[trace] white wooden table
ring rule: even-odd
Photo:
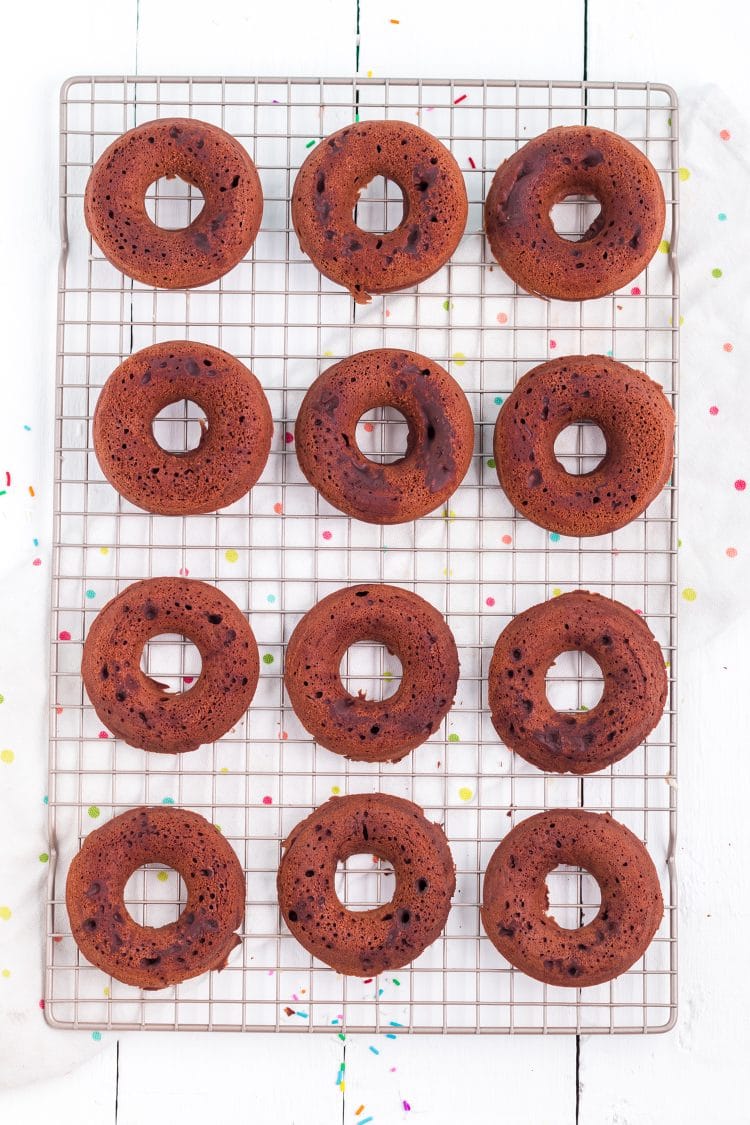
[[[387,1123],[416,1120],[443,1125],[459,1120],[503,1122],[509,1125],[639,1125],[699,1122],[711,1115],[724,1125],[750,1121],[741,1082],[749,1044],[744,928],[750,921],[748,898],[743,892],[743,863],[750,841],[742,784],[749,776],[738,713],[747,690],[742,673],[743,605],[717,596],[715,612],[682,615],[680,803],[681,986],[679,1026],[669,1035],[643,1038],[567,1037],[401,1038],[377,1058],[368,1049],[369,1040],[331,1036],[108,1034],[83,1065],[64,1075],[46,1077],[67,1065],[76,1036],[40,1028],[20,1063],[0,1059],[0,1119],[12,1125],[43,1121],[133,1124],[152,1121],[196,1123],[210,1116],[245,1121],[330,1125],[333,1121]],[[398,0],[328,0],[252,5],[236,0],[121,0],[112,4],[70,0],[63,4],[20,5],[6,18],[0,72],[4,96],[4,168],[0,193],[4,251],[0,276],[4,382],[38,438],[28,455],[28,470],[41,485],[34,518],[49,542],[57,238],[56,139],[58,86],[73,73],[345,74],[361,74],[470,77],[651,80],[672,83],[687,106],[699,106],[702,86],[714,82],[738,105],[744,101],[749,16],[729,0],[705,7],[668,0],[614,6],[605,0],[530,0],[524,4]],[[32,745],[38,754],[39,792],[43,792],[46,751],[46,574],[13,565],[13,553],[23,551],[29,524],[3,516],[9,580],[0,589],[3,658],[22,662],[28,673],[28,706],[1,720],[3,744]],[[696,568],[705,581],[723,581],[700,563],[700,543],[711,518],[710,480],[691,470],[691,447],[702,438],[690,419],[693,403],[703,403],[697,383],[712,377],[701,361],[701,341],[685,327],[683,376],[683,575]],[[25,903],[24,923],[33,931],[41,916],[42,882],[37,903]],[[15,1019],[0,996],[0,1027]],[[747,329],[735,323],[728,338],[748,340]],[[346,1081],[343,1093],[334,1079],[344,1059]],[[12,875],[0,868],[0,901]],[[747,533],[738,525],[734,537],[741,553]],[[739,589],[741,558],[733,574]]]

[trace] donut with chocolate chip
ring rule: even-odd
[[[663,899],[655,866],[643,843],[625,826],[606,814],[598,814],[574,808],[548,810],[521,821],[505,837],[491,857],[484,877],[481,921],[488,938],[507,961],[538,981],[562,987],[584,987],[604,983],[622,974],[642,957],[657,931],[663,915]],[[602,901],[594,920],[573,929],[561,927],[550,914],[546,877],[560,864],[578,866],[589,872],[598,883]]]
[[[556,127],[528,142],[497,169],[485,203],[485,229],[493,255],[512,280],[529,293],[565,300],[583,300],[607,295],[631,281],[646,268],[663,238],[666,213],[665,197],[659,174],[645,155],[628,140],[612,132],[586,125]],[[600,213],[578,241],[570,241],[556,232],[550,213],[554,205],[572,195],[593,195],[601,205]]]
[[[468,211],[467,194],[461,170],[448,149],[433,136],[417,126],[399,120],[372,120],[353,123],[320,141],[304,161],[294,183],[291,208],[292,221],[301,247],[321,273],[349,291],[356,302],[369,303],[372,294],[382,294],[415,286],[437,272],[454,253],[465,228]],[[404,194],[404,212],[400,223],[391,232],[373,233],[357,225],[353,216],[361,191],[378,175],[395,182]]]
[[[120,982],[146,990],[157,990],[226,966],[231,951],[242,942],[237,930],[242,924],[245,907],[245,877],[236,853],[216,827],[197,813],[174,806],[131,808],[89,834],[71,864],[66,881],[66,904],[74,940],[83,956],[91,963]],[[124,894],[128,879],[140,866],[157,862],[173,869],[183,878],[188,900],[176,921],[159,927],[137,925],[125,905]]]
[[[81,671],[85,689],[99,719],[118,737],[128,744],[151,752],[173,754],[194,750],[221,737],[244,715],[252,700],[260,673],[257,643],[247,620],[234,603],[218,588],[190,578],[151,578],[130,585],[105,605],[92,622],[84,643]],[[202,662],[201,672],[188,690],[173,694],[142,671],[140,663],[145,644],[155,636],[170,633],[182,634],[198,648]]]
[[[419,805],[389,794],[374,793],[331,798],[297,825],[282,844],[284,850],[277,876],[277,892],[282,915],[292,934],[308,952],[340,973],[365,978],[409,964],[439,937],[445,927],[455,887],[455,865],[442,827],[428,821]],[[334,889],[337,865],[351,856],[364,853],[375,855],[393,865],[393,895],[386,904],[367,910],[349,910]]]

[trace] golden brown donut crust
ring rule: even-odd
[[[635,519],[661,492],[672,473],[675,415],[661,387],[641,372],[601,355],[567,356],[540,364],[524,375],[502,407],[496,421],[493,448],[498,477],[511,502],[522,515],[546,529],[570,536],[602,535],[617,530]],[[607,449],[603,460],[590,473],[569,474],[555,456],[555,439],[565,427],[583,421],[593,422],[603,431]]]
[[[244,147],[221,128],[196,119],[173,118],[151,121],[135,128],[115,140],[98,159],[87,182],[84,200],[85,221],[93,239],[112,264],[128,276],[147,285],[170,289],[198,287],[220,278],[242,260],[257,235],[262,216],[263,195],[255,165]],[[150,185],[162,177],[177,177],[201,190],[205,203],[200,212],[187,228],[172,230],[155,226],[145,208],[145,194]]]
[[[123,983],[147,990],[161,989],[211,970],[224,968],[230,953],[242,941],[236,930],[241,926],[245,907],[245,876],[234,850],[213,824],[194,812],[174,806],[132,808],[89,834],[71,864],[66,881],[66,902],[73,937],[85,959]],[[160,927],[140,926],[131,918],[123,898],[128,879],[141,865],[159,862],[176,870],[186,884],[187,902],[177,921]]]
[[[415,286],[439,270],[454,253],[466,225],[468,202],[462,173],[451,153],[435,137],[420,128],[402,121],[380,120],[355,122],[322,140],[311,152],[297,174],[292,194],[292,220],[302,251],[308,255],[322,274],[350,291],[355,301],[367,304],[372,296]],[[379,234],[357,227],[352,216],[361,192],[372,179],[379,175],[395,182],[404,194],[404,215],[395,230]]]
[[[559,126],[528,142],[497,169],[485,205],[485,229],[494,257],[513,280],[529,293],[565,300],[581,300],[607,295],[635,278],[653,257],[663,236],[666,213],[664,193],[658,173],[644,154],[622,136],[590,126]],[[579,194],[596,196],[602,210],[579,241],[569,241],[556,233],[550,214],[551,208],[566,197]]]
[[[431,737],[452,705],[458,683],[459,663],[455,641],[446,620],[432,605],[414,593],[391,585],[374,583],[342,588],[322,599],[297,624],[288,643],[285,660],[285,686],[297,718],[322,746],[356,761],[396,761]],[[397,655],[402,665],[402,680],[395,694],[381,702],[351,695],[345,690],[339,674],[340,660],[351,645],[362,640],[380,642]]]
[[[586,774],[598,771],[622,758],[639,746],[660,720],[666,700],[668,684],[663,655],[659,645],[642,617],[625,605],[602,596],[581,590],[561,595],[518,614],[500,634],[491,659],[488,681],[488,699],[493,726],[506,745],[541,770],[561,773]],[[599,664],[605,685],[599,704],[585,712],[555,712],[546,696],[545,674],[564,651],[584,651]]]
[[[158,753],[183,753],[218,739],[243,717],[253,697],[259,676],[258,649],[250,624],[234,603],[220,589],[198,580],[168,577],[148,579],[132,584],[104,606],[94,619],[84,642],[81,672],[87,694],[100,720],[117,736],[130,745]],[[203,663],[199,677],[187,691],[171,694],[141,670],[139,659],[148,640],[164,633],[180,633],[197,646]]]
[[[93,445],[101,469],[113,487],[135,506],[158,514],[187,515],[217,511],[242,498],[259,479],[268,458],[273,432],[271,411],[259,381],[240,361],[216,347],[187,341],[170,341],[149,346],[128,357],[110,376],[99,394],[93,420]],[[152,423],[163,407],[185,399],[196,403],[207,416],[197,448],[174,454],[162,448],[153,436]]]
[[[455,492],[470,467],[474,444],[474,424],[470,407],[462,389],[440,365],[417,353],[395,349],[376,349],[351,355],[323,372],[307,391],[295,424],[295,444],[299,464],[308,481],[335,507],[352,517],[380,525],[413,521],[441,506]],[[409,426],[405,456],[389,463],[378,463],[364,456],[357,443],[356,428],[360,417],[378,406],[388,406],[402,413]]]
[[[582,987],[605,983],[626,971],[642,956],[659,927],[663,914],[663,901],[656,869],[644,845],[630,830],[607,814],[597,814],[578,809],[553,809],[527,818],[509,832],[490,859],[484,879],[481,918],[484,931],[501,954],[517,968],[537,980],[556,986]],[[594,920],[574,930],[562,927],[547,913],[549,904],[546,876],[560,864],[583,867],[598,881],[602,903]]]
[[[437,939],[445,927],[455,886],[455,867],[443,828],[426,820],[421,807],[399,797],[377,793],[331,798],[297,825],[283,843],[284,852],[278,872],[277,885],[280,908],[288,928],[306,950],[342,974],[365,977],[409,964]],[[394,895],[388,903],[365,911],[349,911],[336,894],[334,884],[338,862],[360,853],[374,854],[394,865]]]

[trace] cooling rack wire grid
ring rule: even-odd
[[[386,1032],[587,1033],[656,1032],[671,1027],[676,1013],[676,923],[674,849],[676,813],[676,477],[642,517],[612,535],[580,540],[550,534],[516,515],[498,484],[492,456],[492,431],[500,404],[526,370],[552,356],[600,352],[647,371],[676,406],[679,326],[677,265],[678,117],[675,93],[666,86],[618,83],[85,77],[66,82],[61,100],[61,225],[51,679],[50,854],[45,1011],[48,1021],[62,1027]],[[220,826],[246,870],[248,902],[242,943],[225,969],[156,993],[140,992],[111,979],[79,956],[63,904],[68,864],[90,830],[131,806],[163,803],[189,806]],[[309,958],[281,922],[274,890],[281,841],[296,822],[332,794],[384,791],[414,800],[445,827],[457,868],[457,890],[444,935],[409,967],[368,981],[344,978]],[[488,719],[485,682],[494,641],[513,615],[564,590],[594,590],[641,611],[663,648],[671,685],[665,715],[645,744],[616,765],[584,779],[542,774],[502,746]],[[510,967],[485,936],[478,920],[482,872],[499,840],[522,818],[548,807],[579,806],[612,813],[646,843],[659,872],[666,906],[662,927],[641,961],[614,982],[585,990],[544,986]],[[497,165],[523,143],[551,126],[584,123],[615,130],[647,153],[661,175],[667,200],[666,240],[645,273],[613,296],[581,303],[549,302],[518,291],[492,259],[482,232],[482,205]],[[90,424],[99,390],[114,367],[134,351],[157,341],[187,338],[219,346],[246,362],[264,385],[275,419],[274,445],[264,474],[248,496],[218,514],[183,517],[147,515],[120,498],[104,479],[92,451]],[[293,425],[303,394],[320,370],[355,351],[382,346],[411,348],[445,365],[465,388],[476,420],[476,451],[468,476],[446,508],[411,524],[382,528],[349,519],[334,510],[305,482],[294,455]],[[221,741],[175,758],[145,754],[107,735],[84,694],[80,674],[81,645],[96,612],[125,586],[144,577],[179,574],[215,583],[249,616],[262,656],[260,685],[248,714]],[[355,764],[316,746],[292,713],[282,686],[284,644],[303,612],[341,584],[391,582],[416,591],[446,615],[459,647],[461,675],[456,704],[434,737],[398,764]],[[421,125],[450,147],[464,173],[470,203],[467,230],[450,263],[419,287],[357,306],[301,253],[288,216],[295,173],[315,142],[357,118],[390,117]],[[257,165],[266,199],[261,232],[245,260],[217,282],[194,291],[155,291],[119,274],[92,243],[83,220],[83,190],[93,162],[120,133],[162,116],[193,116],[223,127],[246,146]],[[185,895],[177,873],[153,866],[134,873],[125,895],[135,921],[156,926],[175,919]],[[375,699],[396,690],[401,666],[381,646],[358,643],[344,657],[343,682]],[[566,653],[549,673],[549,699],[562,710],[593,706],[600,693],[597,667],[588,657]],[[549,877],[551,907],[562,925],[592,918],[599,898],[595,880],[574,868],[559,868]],[[337,890],[350,906],[362,908],[390,898],[393,872],[370,856],[356,856],[339,872]],[[163,636],[147,645],[144,668],[176,691],[200,670],[198,652],[180,638]],[[200,211],[200,193],[177,179],[152,185],[146,207],[160,225],[182,227]],[[380,410],[360,421],[357,437],[368,456],[393,459],[406,444],[400,415]],[[356,220],[370,230],[390,230],[402,216],[399,190],[378,178],[362,193]],[[167,409],[155,424],[161,444],[178,451],[198,444],[200,410],[183,402]],[[588,471],[604,453],[601,435],[592,425],[565,430],[559,457],[570,470]],[[589,224],[597,205],[573,199],[555,207],[556,229],[573,237]]]

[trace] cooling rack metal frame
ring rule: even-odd
[[[660,84],[419,80],[104,76],[72,78],[61,97],[59,302],[49,781],[50,862],[47,913],[45,1017],[57,1027],[366,1032],[378,1038],[411,1032],[586,1033],[658,1032],[674,1026],[677,999],[676,816],[677,475],[643,516],[612,536],[580,540],[550,535],[516,515],[499,488],[492,458],[492,429],[501,401],[525,370],[555,355],[606,351],[660,381],[676,408],[679,349],[678,216],[678,109],[675,91]],[[158,802],[185,804],[218,823],[244,863],[249,889],[243,940],[226,969],[155,994],[127,988],[86,963],[72,941],[63,897],[68,864],[88,832],[128,806]],[[666,715],[645,744],[620,763],[584,779],[543,774],[508,753],[489,724],[484,683],[495,638],[513,614],[556,593],[580,587],[596,590],[642,611],[663,647],[670,679]],[[457,866],[457,891],[445,934],[410,967],[366,981],[343,978],[309,957],[284,928],[274,897],[280,842],[295,823],[332,794],[373,790],[409,796],[445,826]],[[595,989],[558,989],[534,982],[503,961],[478,924],[482,872],[499,839],[522,817],[558,804],[611,812],[645,840],[660,874],[666,907],[663,923],[645,957],[619,979]],[[113,368],[130,353],[154,341],[186,337],[222,346],[252,367],[267,391],[276,424],[267,470],[248,497],[215,516],[151,517],[120,499],[103,478],[91,449],[90,422],[99,389]],[[666,242],[642,276],[610,297],[583,303],[550,302],[519,292],[492,260],[482,232],[482,204],[496,166],[521,144],[552,125],[584,123],[615,129],[646,151],[661,174],[667,199]],[[322,368],[351,352],[377,346],[411,347],[446,365],[464,386],[474,411],[477,439],[472,469],[447,507],[415,523],[387,529],[352,521],[327,506],[304,481],[294,457],[293,422],[304,391]],[[103,731],[81,688],[81,642],[97,609],[127,584],[147,576],[180,573],[217,583],[250,617],[263,658],[259,689],[247,716],[218,743],[175,759],[134,751]],[[354,581],[389,581],[414,589],[444,611],[460,646],[461,678],[456,704],[434,738],[393,766],[350,763],[314,745],[291,711],[282,691],[283,646],[301,613],[332,589]],[[420,123],[450,146],[465,174],[470,203],[467,231],[451,263],[417,289],[377,298],[363,308],[322,277],[299,250],[287,208],[296,171],[313,144],[354,119],[384,116]],[[120,275],[92,244],[83,220],[83,191],[92,163],[116,136],[139,122],[180,114],[220,124],[247,146],[258,167],[266,199],[262,230],[246,259],[218,282],[194,291],[155,291]],[[155,866],[136,873],[126,888],[135,920],[158,926],[180,910],[179,877]],[[399,664],[378,646],[358,645],[348,653],[342,674],[349,688],[384,694],[398,682]],[[579,708],[596,702],[596,666],[565,653],[547,678],[550,698],[558,708]],[[596,884],[584,872],[561,868],[550,876],[550,896],[559,922],[576,926],[597,908]],[[391,871],[373,857],[354,857],[339,876],[338,891],[352,907],[387,900]],[[147,646],[147,670],[175,688],[188,686],[198,669],[189,645],[165,636]],[[184,225],[201,204],[181,181],[160,181],[147,195],[151,214],[163,225]],[[399,417],[380,411],[359,425],[362,447],[376,459],[404,448]],[[362,195],[356,215],[370,229],[387,229],[399,220],[400,198],[375,181]],[[196,410],[182,403],[158,422],[160,441],[176,450],[195,442]],[[590,468],[604,452],[591,427],[577,427],[559,456],[570,469]],[[557,205],[556,226],[572,236],[591,220],[586,200]]]

